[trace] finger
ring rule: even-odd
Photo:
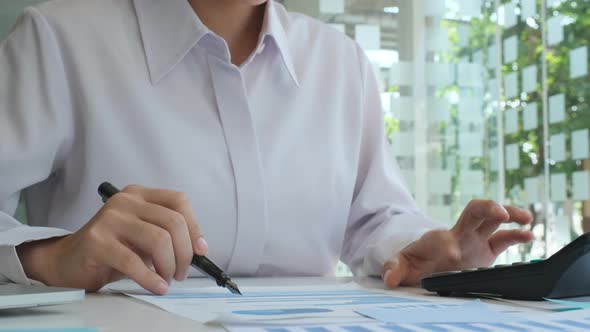
[[[168,292],[168,284],[156,273],[148,268],[139,256],[130,249],[121,243],[116,241],[113,241],[107,246],[103,252],[104,263],[125,275],[136,282],[145,289],[155,294],[163,295]]]
[[[405,259],[403,262],[400,262],[400,258],[396,256],[396,258],[389,261],[384,264],[384,271],[382,275],[382,278],[385,285],[390,288],[394,288],[400,285],[402,281],[406,279],[409,268]]]
[[[502,223],[510,223],[514,222],[523,225],[529,224],[532,220],[532,215],[529,211],[522,209],[510,206],[504,206],[509,215],[508,220],[500,220],[502,221],[494,220],[488,220],[484,221],[478,230],[479,233],[486,237],[488,237],[495,232]]]
[[[503,206],[492,200],[472,200],[466,207],[454,228],[462,233],[467,232],[471,232],[479,228],[484,221],[489,221],[499,223],[509,220],[509,215],[507,211]]]
[[[142,220],[166,230],[171,235],[176,269],[174,274],[174,278],[179,281],[186,279],[189,271],[189,266],[192,259],[193,253],[192,243],[189,234],[188,227],[183,215],[178,212],[165,207],[137,199],[133,196],[128,194],[123,194],[129,196],[131,208],[133,213]]]
[[[186,194],[169,190],[148,188],[137,186],[127,186],[123,191],[125,191],[139,195],[148,202],[160,205],[176,211],[182,214],[185,219],[194,252],[200,255],[206,255],[208,251],[208,247],[207,243],[204,239],[200,228],[196,220],[192,207]]]
[[[115,234],[121,242],[126,243],[130,246],[151,257],[155,270],[162,278],[168,282],[171,280],[176,271],[176,266],[171,236],[165,229],[159,227],[139,219],[135,216],[130,215],[117,221],[117,225],[113,226]]]
[[[414,285],[419,282],[422,278],[434,272],[444,270],[455,269],[460,262],[461,258],[461,251],[455,238],[451,232],[444,230],[435,230],[426,233],[419,239],[406,248],[395,258],[384,264],[384,270],[383,277],[385,284],[390,287],[394,287],[398,285]],[[388,274],[388,270],[392,271]]]
[[[151,203],[145,203],[143,209],[136,215],[141,219],[146,221],[167,231],[171,236],[176,268],[174,278],[179,281],[186,279],[189,271],[189,267],[193,256],[192,242],[189,233],[187,224],[182,214],[173,210]]]
[[[532,232],[523,230],[502,230],[495,233],[490,238],[488,242],[490,246],[492,252],[496,257],[503,252],[508,248],[513,245],[530,242],[533,238]]]

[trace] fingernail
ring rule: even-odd
[[[386,283],[388,279],[392,272],[391,269],[389,269],[384,273],[383,277],[383,281]]]
[[[204,238],[202,237],[201,237],[197,240],[196,245],[196,250],[199,254],[204,255],[208,252],[208,245]]]
[[[504,213],[508,214],[508,212],[504,206],[500,204],[497,205],[499,211],[503,212]]]
[[[168,285],[166,282],[162,281],[157,285],[156,292],[159,294],[166,294],[168,291],[169,286]]]

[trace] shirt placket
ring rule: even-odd
[[[226,60],[215,55],[209,54],[208,61],[220,118],[234,175],[237,208],[236,233],[233,250],[227,269],[228,274],[251,275],[256,272],[261,261],[264,247],[267,226],[265,189],[263,180],[260,152],[251,112],[242,75],[239,69]],[[227,245],[231,245],[232,239],[227,239]]]

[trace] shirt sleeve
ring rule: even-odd
[[[357,47],[360,60],[361,74],[363,82],[361,148],[356,182],[341,259],[349,266],[355,275],[380,276],[385,261],[430,230],[445,227],[421,213],[403,180],[386,138],[379,91],[372,67],[361,49]]]
[[[71,142],[72,131],[71,106],[62,59],[57,44],[55,36],[41,13],[36,8],[27,8],[5,41],[0,42],[0,283],[31,283],[24,272],[15,248],[22,243],[66,235],[66,230],[43,227],[32,227],[21,224],[12,217],[15,211],[21,191],[58,173]]]

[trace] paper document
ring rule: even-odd
[[[242,289],[243,296],[232,294],[218,287],[186,289],[172,289],[169,294],[162,296],[149,295],[144,291],[122,291],[127,295],[150,303],[178,315],[200,322],[243,322],[304,323],[365,322],[372,320],[358,314],[353,310],[365,307],[386,307],[403,304],[427,303],[426,297],[407,295],[401,295],[393,291],[367,289],[353,283],[330,286],[270,287],[252,287]],[[466,302],[454,299],[449,299],[442,303],[456,304]]]
[[[224,327],[231,332],[340,332],[396,332],[394,331],[407,332],[417,331],[450,332],[459,331],[464,332],[471,331],[475,332],[498,331],[526,332],[549,331],[559,332],[568,331],[586,331],[590,330],[590,310],[577,310],[571,312],[548,314],[542,316],[526,317],[519,321],[501,322],[471,323],[398,323],[390,324],[380,323],[352,324],[309,325],[296,327],[292,326],[261,326],[225,325]]]
[[[493,310],[488,306],[477,300],[460,305],[447,305],[429,304],[418,306],[404,308],[396,307],[384,308],[376,307],[357,310],[357,313],[384,323],[471,323],[501,322],[516,321],[517,317]]]

